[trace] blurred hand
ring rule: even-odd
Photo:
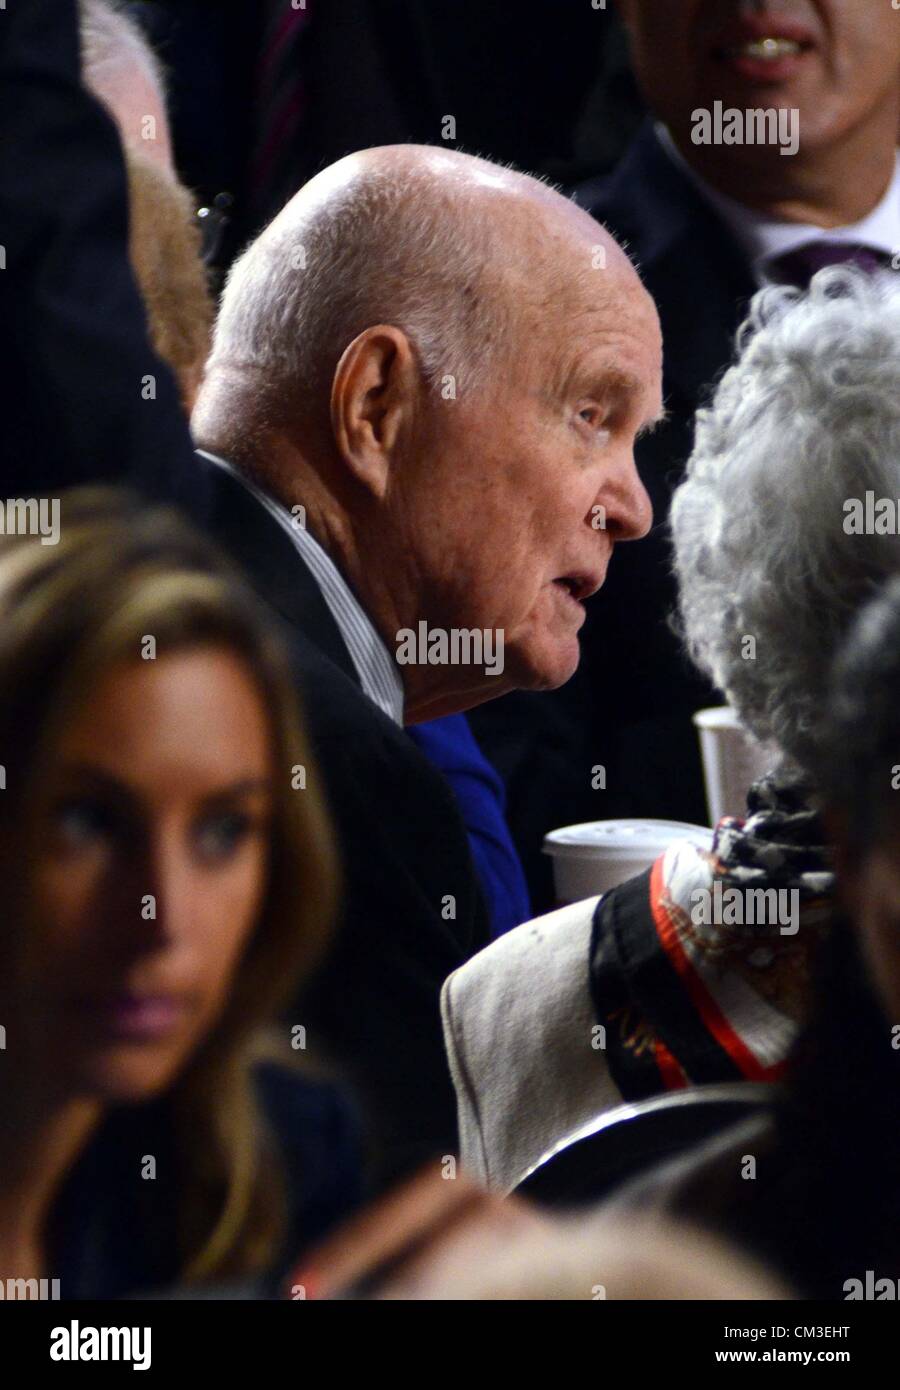
[[[290,1277],[288,1293],[301,1285],[307,1298],[325,1299],[339,1297],[420,1298],[436,1296],[444,1269],[475,1257],[475,1252],[483,1246],[495,1252],[505,1244],[517,1241],[523,1234],[540,1232],[550,1224],[523,1200],[490,1193],[463,1174],[447,1179],[437,1163],[429,1165],[408,1183],[378,1201],[343,1226],[308,1255]]]

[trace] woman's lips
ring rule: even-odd
[[[124,1039],[138,1041],[164,1038],[181,1025],[186,1007],[183,1001],[173,996],[161,995],[138,995],[124,993],[79,1000],[77,1006],[80,1013],[87,1016],[91,1023],[106,1034]]]

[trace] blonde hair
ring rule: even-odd
[[[214,308],[201,253],[201,235],[194,219],[194,202],[188,190],[166,170],[138,152],[126,148],[125,158],[129,187],[129,257],[146,308],[151,341],[158,355],[170,366],[178,382],[185,411],[189,413],[202,379],[204,365],[210,348]]]
[[[67,716],[84,701],[100,676],[118,662],[140,659],[142,639],[152,633],[159,653],[220,644],[241,657],[261,693],[271,727],[277,767],[268,883],[259,918],[221,1017],[168,1091],[182,1163],[178,1228],[182,1280],[245,1275],[264,1269],[273,1256],[281,1229],[283,1201],[275,1156],[256,1109],[251,1078],[260,1029],[285,1006],[316,963],[328,940],[336,901],[336,867],[329,827],[296,709],[293,684],[282,648],[254,596],[209,543],[198,535],[171,509],[153,508],[121,491],[86,489],[62,495],[59,544],[44,547],[35,536],[0,539],[0,763],[5,769],[8,787],[0,801],[0,875],[15,905],[6,920],[27,943],[29,910],[27,876],[18,867],[32,863],[42,786]],[[291,787],[298,766],[307,770],[302,794]]]

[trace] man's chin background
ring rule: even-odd
[[[514,689],[536,691],[548,691],[557,689],[566,684],[576,672],[580,661],[581,651],[577,634],[573,633],[571,637],[564,640],[557,639],[538,650],[533,649],[520,653],[507,650],[506,657],[507,670],[513,678],[512,685]]]

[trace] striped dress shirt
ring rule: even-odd
[[[363,691],[395,724],[402,727],[404,722],[404,691],[397,667],[378,632],[330,557],[305,528],[297,524],[285,507],[258,487],[229,462],[205,450],[198,450],[200,454],[236,477],[272,516],[288,534],[306,566],[312,574],[341,634],[358,674]]]

